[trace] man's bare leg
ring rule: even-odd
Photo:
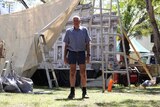
[[[79,65],[80,69],[81,82],[82,87],[86,87],[86,81],[87,77],[86,72],[86,65],[85,64],[81,64]]]
[[[79,65],[80,69],[81,82],[82,88],[82,98],[89,98],[87,95],[87,88],[86,90],[87,80],[86,67],[86,65],[85,64],[81,64]]]
[[[73,99],[75,96],[75,88],[76,74],[76,64],[70,64],[70,88],[71,86],[69,97],[68,95],[68,99]]]
[[[76,75],[76,64],[70,64],[70,85],[71,87],[75,87]]]

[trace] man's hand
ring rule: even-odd
[[[87,55],[86,58],[86,63],[90,63],[90,55]]]
[[[67,57],[64,57],[64,63],[67,64],[68,64],[68,60]]]

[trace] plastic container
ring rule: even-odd
[[[110,79],[108,85],[108,92],[111,92],[112,90],[112,86],[114,82],[113,79]]]

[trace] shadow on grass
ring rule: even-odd
[[[159,94],[160,96],[160,85],[152,87],[148,87],[145,89],[141,89],[138,87],[131,88],[122,86],[116,86],[112,89],[114,93],[115,92],[122,93],[126,93],[137,94],[135,93],[146,94],[156,95]],[[60,92],[63,91],[61,92],[69,91],[70,88],[68,87],[63,87],[55,88],[55,87],[52,89],[47,88],[49,87],[36,87],[35,90],[36,93],[37,91],[37,94],[59,94],[56,92]],[[92,93],[102,93],[102,87],[88,87],[87,89]],[[75,89],[80,89],[79,87]],[[107,92],[107,87],[106,90]]]
[[[36,86],[35,85],[34,90],[40,90],[38,89],[42,90],[55,91],[64,91],[70,88],[62,87],[54,87],[51,89],[45,86]]]
[[[148,94],[155,95],[160,94],[160,87],[158,86],[159,87],[153,86],[155,87],[148,87],[145,89],[140,88],[138,87],[134,88],[130,88],[130,89],[127,87],[123,87],[113,88],[114,93],[115,92],[126,93],[133,93],[137,94],[135,93]]]
[[[140,100],[124,100],[126,101],[119,102],[115,102],[115,101],[108,103],[102,103],[104,102],[100,103],[94,103],[98,106],[103,107],[124,107],[122,106],[129,107],[144,107],[145,104],[145,107],[160,107],[160,100],[155,101],[153,100],[148,101]]]
[[[63,91],[62,92],[68,91],[68,89],[67,88],[53,88],[53,89],[40,88],[42,89],[38,88],[38,89],[35,89],[35,91],[33,92],[34,94],[39,95],[39,94],[54,94],[54,95],[59,94],[59,92]],[[58,92],[58,93],[57,93]]]
[[[89,87],[86,89],[92,91],[92,93],[100,93],[98,92],[102,93],[102,87]]]
[[[79,98],[70,99],[66,98],[61,98],[59,99],[54,99],[57,101],[81,101],[85,99]]]

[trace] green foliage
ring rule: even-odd
[[[138,2],[135,0],[128,0],[124,2],[120,2],[120,6],[122,23],[123,27],[127,33],[128,36],[133,36],[142,35],[142,32],[140,31],[143,31],[138,28],[139,27],[141,26],[139,24],[143,22],[144,21],[145,21],[146,16],[146,12],[143,8],[143,11],[142,8],[137,8],[141,6],[135,4],[135,3],[139,3],[139,4],[143,2]]]
[[[119,3],[120,6],[122,23],[124,28],[127,33],[128,36],[140,36],[145,35],[143,36],[149,35],[152,31],[149,21],[148,16],[148,12],[147,14],[145,0],[125,0]],[[153,0],[153,3],[155,11],[156,19],[158,20],[160,19],[159,14],[160,16],[160,0]],[[157,22],[159,26],[160,24],[160,22],[158,21]]]
[[[140,38],[143,34],[143,36],[148,36],[148,33],[149,35],[152,31],[151,27],[149,23],[150,22],[146,20],[141,23],[136,25],[133,29],[133,34],[132,32],[133,36],[137,36],[137,34]]]
[[[152,0],[152,4],[155,6],[159,6],[160,4],[160,0]]]
[[[136,8],[143,9],[145,8],[145,0],[130,0],[132,1],[132,5],[136,7]]]

